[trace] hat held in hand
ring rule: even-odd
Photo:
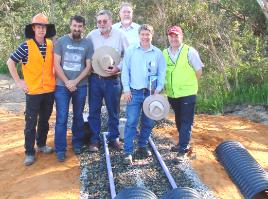
[[[95,73],[101,76],[107,77],[112,75],[108,73],[104,70],[108,69],[108,67],[116,65],[116,67],[119,63],[121,58],[120,53],[113,48],[109,46],[102,46],[95,51],[92,58],[92,66]]]
[[[155,95],[151,95],[146,98],[143,103],[143,110],[146,116],[151,119],[154,120],[159,120],[164,119],[168,115],[170,107],[167,98],[159,94],[153,94]]]

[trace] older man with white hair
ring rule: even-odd
[[[133,17],[133,7],[130,3],[126,2],[122,2],[120,6],[119,17],[120,15],[120,22],[114,24],[113,27],[114,28],[121,30],[125,33],[130,45],[134,44],[139,42],[139,37],[138,30],[140,26],[139,24],[135,23],[132,21]]]
[[[109,146],[117,150],[122,150],[123,146],[119,139],[119,131],[118,127],[119,123],[119,106],[120,102],[121,86],[119,73],[121,69],[121,63],[117,64],[114,64],[106,69],[105,72],[109,75],[105,76],[94,71],[89,78],[89,115],[88,120],[89,124],[92,134],[89,147],[89,151],[94,152],[98,151],[100,139],[99,135],[101,128],[101,120],[100,116],[101,112],[102,100],[104,99],[107,110],[109,115],[108,122],[108,130],[110,133],[108,137],[109,142]],[[94,51],[96,51],[102,47],[108,46],[114,49],[123,57],[124,54],[129,44],[127,39],[124,33],[112,27],[112,15],[110,11],[106,10],[101,10],[96,14],[97,25],[98,29],[95,29],[90,32],[87,37],[91,38],[94,47]],[[94,63],[93,68],[94,70]]]

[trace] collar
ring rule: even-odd
[[[146,52],[153,51],[154,49],[152,44],[151,43],[149,48],[145,50],[141,47],[140,42],[139,42],[136,47],[137,49],[141,49],[145,51]]]
[[[123,29],[130,30],[128,29],[133,29],[134,27],[133,26],[133,22],[131,22],[131,23],[126,29],[120,21],[120,26],[119,27]]]
[[[36,46],[41,46],[46,45],[46,38],[44,38],[44,43],[43,44],[39,44],[35,38],[36,37],[33,38],[34,42],[38,45]]]

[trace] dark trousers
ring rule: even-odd
[[[179,151],[181,152],[185,152],[189,149],[190,145],[189,144],[191,137],[193,122],[194,118],[194,114],[196,99],[196,95],[193,95],[184,97],[176,98],[172,98],[168,97],[168,100],[171,105],[172,109],[174,110],[175,116],[176,126],[179,133]]]
[[[25,153],[28,155],[34,155],[35,153],[35,139],[37,142],[37,147],[41,147],[46,145],[47,136],[49,128],[49,124],[48,122],[51,115],[53,109],[54,97],[54,92],[49,93],[32,95],[26,94],[26,99],[25,122],[25,127],[24,131],[25,137]],[[36,131],[36,127],[37,125],[37,129]]]

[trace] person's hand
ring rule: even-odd
[[[156,91],[155,89],[154,94],[160,94],[161,91],[157,90]]]
[[[132,95],[130,91],[126,92],[124,92],[123,95],[123,99],[128,103],[131,101],[132,97]]]
[[[76,85],[78,84],[76,80],[69,80],[65,82],[65,85],[68,89],[69,90],[72,92],[76,90],[77,89]]]
[[[106,72],[112,75],[114,75],[119,72],[119,68],[116,66],[110,66],[106,69],[105,70]]]
[[[20,80],[16,82],[16,84],[18,87],[19,88],[25,93],[28,93],[29,92],[28,87],[25,82],[24,80]]]

